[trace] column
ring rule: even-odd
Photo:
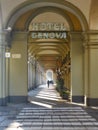
[[[9,87],[9,80],[10,82],[9,78],[10,72],[9,74],[10,70],[10,48],[6,48],[6,101],[9,102],[9,89],[10,85]]]
[[[6,33],[2,31],[4,30],[2,29],[4,24],[2,18],[3,15],[2,14],[1,1],[0,2],[0,105],[6,105],[7,103],[7,99],[6,101],[7,97],[6,92],[7,91],[6,86],[6,61],[5,57],[6,43],[5,38],[6,40]]]
[[[87,105],[87,99],[89,91],[89,85],[88,81],[89,75],[89,51],[88,40],[89,42],[88,38],[88,34],[83,33],[85,34],[83,34],[84,38],[83,42],[84,52],[84,56],[83,54],[84,60],[84,73],[83,77],[84,83],[84,104]]]
[[[34,85],[36,89],[37,86],[37,82],[36,84],[37,80],[37,62],[35,57],[35,80]]]
[[[5,34],[1,32],[0,35],[0,105],[6,105],[6,65],[5,52],[5,47],[6,49],[5,45],[6,47],[5,42]]]
[[[84,101],[84,87],[83,74],[83,70],[84,72],[83,67],[83,47],[82,34],[78,32],[74,32],[72,33],[71,34],[71,53],[70,51],[71,57],[71,92],[72,102],[83,103]]]
[[[88,90],[87,101],[87,105],[92,106],[98,106],[98,31],[95,32],[96,31],[90,32],[89,32],[88,36],[89,35],[88,50]]]
[[[10,97],[9,95],[10,102],[15,103],[27,102],[28,92],[28,65],[27,48],[27,33],[25,32],[14,32],[13,37],[13,39],[11,48],[10,52],[11,50],[10,66],[10,84],[9,93]]]

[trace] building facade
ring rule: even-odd
[[[83,103],[87,105],[94,106],[98,105],[98,68],[98,25],[98,0],[86,0],[87,5],[84,0],[30,0],[0,0],[0,105],[5,105],[9,102],[27,102],[28,91],[32,89],[40,84],[46,83],[47,79],[47,72],[51,72],[52,76],[51,80],[56,81],[57,75],[58,73],[63,77],[64,81],[64,86],[70,89],[71,95],[71,102]]]

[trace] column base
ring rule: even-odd
[[[27,103],[27,96],[9,96],[9,102],[12,103]]]
[[[87,98],[87,106],[98,106],[98,98]]]
[[[80,103],[84,103],[84,96],[72,96],[72,102]]]
[[[6,98],[0,98],[0,106],[6,106],[8,102],[8,97],[4,97]]]

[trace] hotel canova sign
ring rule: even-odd
[[[54,38],[59,39],[66,39],[66,29],[64,25],[64,23],[32,23],[32,25],[30,31],[30,37],[33,39],[56,39]]]

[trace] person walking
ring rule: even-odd
[[[47,82],[48,87],[49,89],[49,79]]]

